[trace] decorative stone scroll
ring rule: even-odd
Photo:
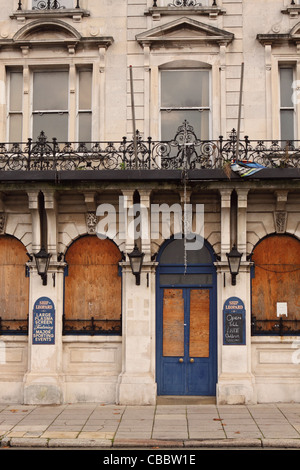
[[[286,229],[287,217],[287,212],[285,211],[275,211],[274,213],[274,217],[275,227],[276,233],[283,234],[281,233],[285,233]]]
[[[95,212],[89,211],[86,215],[86,220],[87,230],[88,234],[92,234],[92,235],[96,233],[97,221],[97,217]]]
[[[6,219],[6,214],[4,213],[0,213],[0,233],[1,235],[5,233]]]

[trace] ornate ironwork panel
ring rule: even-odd
[[[0,335],[28,335],[28,317],[25,319],[19,320],[21,319],[15,319],[5,320],[0,317]]]
[[[200,2],[196,0],[171,0],[173,1],[169,3],[168,6],[173,7],[200,7],[204,5]],[[153,0],[153,7],[157,7],[161,5],[158,5],[159,0]],[[216,0],[211,0],[211,6],[217,6]]]
[[[67,7],[64,3],[64,0],[33,0],[32,10],[57,10],[61,9],[70,8],[69,4]],[[79,9],[80,7],[80,0],[73,0],[71,8],[74,8]],[[22,0],[18,0],[18,6],[17,10],[22,12],[23,3],[22,5]]]
[[[73,320],[66,319],[63,315],[63,334],[66,335],[122,335],[122,320],[110,320],[96,319],[92,316],[89,320],[83,319],[71,319]]]
[[[266,335],[276,335],[280,336],[289,335],[300,335],[300,320],[292,320],[284,319],[281,317],[275,320],[257,320],[255,316],[252,316],[251,321],[251,336]]]
[[[173,0],[173,2],[169,4],[168,5],[168,6],[183,7],[187,7],[202,6],[202,4],[201,3],[196,1],[197,0]]]
[[[0,171],[37,171],[52,170],[56,171],[75,170],[88,170],[167,169],[178,170],[217,169],[230,170],[233,164],[256,166],[257,169],[267,168],[300,168],[300,141],[250,141],[247,135],[243,140],[238,139],[234,129],[225,141],[221,135],[218,140],[202,140],[198,138],[193,128],[188,122],[184,121],[171,141],[153,141],[150,136],[147,140],[143,140],[141,134],[137,131],[135,139],[129,140],[124,137],[120,142],[59,142],[55,139],[49,142],[43,130],[35,143],[30,138],[27,143],[0,143]]]

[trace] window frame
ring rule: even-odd
[[[267,259],[268,248],[268,244],[274,242],[280,243],[289,241],[293,244],[300,246],[300,239],[296,236],[286,231],[283,233],[271,233],[260,239],[253,248],[251,254],[251,259],[253,264],[251,267],[251,338],[259,336],[300,336],[300,320],[294,312],[290,310],[290,297],[280,298],[278,294],[277,302],[286,302],[288,306],[288,316],[276,316],[274,307],[273,315],[265,308],[263,318],[255,311],[255,304],[258,302],[253,299],[258,292],[254,293],[254,284],[258,277],[262,288],[266,285],[263,281],[263,277],[259,277],[258,268],[266,275],[270,276],[269,272],[274,275],[275,281],[280,282],[279,277],[291,273],[297,272],[299,264],[293,264],[285,259],[285,266],[294,266],[291,271],[285,270],[277,263],[278,259],[272,260],[272,264],[264,263],[260,264],[255,258],[256,250],[260,250],[262,245],[264,249],[264,255]],[[271,290],[266,297],[274,299],[271,295],[272,290],[275,291],[275,283],[269,282],[273,279],[269,278],[268,285]],[[296,286],[295,280],[289,278],[286,282],[282,281],[282,284],[287,285],[287,284]],[[279,250],[273,250],[272,253],[276,252],[276,256],[280,258]]]
[[[30,108],[29,112],[30,116],[30,136],[34,141],[39,137],[34,135],[34,115],[41,114],[67,114],[67,131],[66,140],[69,140],[70,130],[70,68],[63,68],[55,67],[51,68],[35,67],[30,70]],[[42,109],[38,109],[34,110],[34,73],[45,73],[47,72],[53,73],[58,72],[68,72],[68,79],[67,102],[67,109]],[[47,135],[47,130],[42,128],[38,131],[45,131],[48,140],[52,140],[53,137],[58,138],[54,135]],[[59,142],[62,139],[58,139]]]
[[[10,140],[11,118],[14,115],[19,114],[21,117],[21,132],[20,141],[22,141],[23,133],[24,108],[24,72],[23,67],[17,67],[15,68],[11,68],[7,73],[7,88],[6,92],[8,105],[7,108],[7,114],[6,118],[7,126],[7,139]],[[11,101],[12,79],[12,73],[20,73],[22,76],[22,80],[21,103],[21,108],[18,112],[11,109]],[[13,142],[17,139],[12,139]]]
[[[292,84],[295,80],[295,76],[296,72],[295,69],[295,65],[291,63],[285,63],[287,64],[280,63],[278,69],[279,94],[279,119],[280,135],[280,139],[284,141],[293,141],[297,139],[297,134],[296,123],[297,119],[296,112],[296,104],[291,101],[292,106],[282,106],[281,101],[282,96],[281,95],[282,80],[281,75],[281,70],[286,69],[292,70]],[[283,131],[282,126],[282,111],[292,111],[293,129],[293,139],[288,139],[284,138],[282,132]],[[293,90],[291,86],[291,96],[292,98]]]
[[[78,141],[83,142],[92,142],[92,129],[93,107],[93,68],[88,66],[80,66],[76,68],[76,136]],[[89,71],[90,75],[90,108],[80,108],[80,90],[81,92],[80,83],[80,73]],[[80,116],[89,114],[90,118],[90,132],[89,139],[82,140],[80,137]]]
[[[162,112],[169,110],[179,111],[184,110],[188,111],[199,110],[199,112],[208,111],[208,135],[206,139],[202,139],[198,134],[196,129],[194,129],[196,136],[202,140],[210,140],[212,133],[212,72],[211,68],[205,67],[178,67],[174,68],[160,68],[159,85],[159,126],[160,140],[162,136]],[[169,107],[162,106],[162,74],[165,72],[175,72],[208,72],[208,85],[209,91],[208,100],[209,106],[177,106]],[[177,128],[175,128],[172,138],[176,136]],[[180,126],[183,123],[179,123]]]
[[[33,135],[34,129],[34,115],[40,112],[45,112],[46,110],[33,109],[34,82],[34,73],[39,72],[56,72],[64,71],[68,73],[67,109],[55,110],[47,110],[47,113],[52,114],[59,112],[67,113],[68,119],[66,141],[79,141],[79,126],[80,114],[86,113],[90,113],[90,141],[92,141],[93,135],[93,115],[95,111],[94,107],[93,90],[94,66],[92,62],[87,64],[74,64],[75,78],[73,72],[70,65],[55,64],[47,65],[29,65],[27,70],[24,66],[21,67],[6,65],[6,94],[7,98],[6,127],[6,137],[8,142],[12,141],[10,129],[11,116],[17,112],[11,111],[10,101],[11,85],[11,74],[15,72],[21,72],[23,77],[22,104],[22,108],[19,113],[22,117],[21,135],[17,142],[24,142],[29,138],[36,140],[36,136]],[[79,74],[83,71],[89,71],[91,74],[90,85],[91,83],[90,98],[90,109],[79,109]],[[44,130],[49,141],[58,136],[47,135],[46,129],[39,129]],[[28,96],[27,101],[24,95]],[[17,140],[13,139],[14,143]]]
[[[11,335],[28,335],[29,304],[30,292],[29,278],[27,265],[26,248],[22,241],[13,235],[6,233],[0,235],[0,248],[1,250],[2,241],[7,255],[11,251],[11,260],[12,264],[0,264],[1,273],[8,281],[9,286],[8,290],[11,294],[17,291],[18,295],[14,295],[14,303],[15,311],[17,310],[19,314],[12,314],[11,309],[11,299],[10,302],[9,309],[6,310],[7,302],[1,298],[0,307],[0,337]],[[7,269],[11,268],[10,275],[9,276],[5,270],[5,266],[9,266]],[[13,262],[16,255],[18,263]],[[20,282],[15,283],[14,279],[18,279]],[[21,262],[21,255],[25,257]]]
[[[119,247],[116,242],[109,238],[104,239],[100,239],[95,235],[86,234],[72,240],[65,253],[65,257],[66,267],[64,271],[64,290],[63,313],[63,337],[74,336],[122,336],[122,294],[123,290],[122,273],[119,264],[121,260],[122,254]],[[116,272],[109,272],[110,280],[116,287],[115,280],[117,276],[119,283],[115,289],[115,298],[119,303],[118,318],[110,318],[106,311],[96,310],[96,315],[92,312],[87,313],[89,306],[86,301],[85,305],[86,310],[80,310],[79,316],[72,310],[69,301],[69,294],[68,289],[72,293],[72,297],[76,299],[76,294],[72,289],[72,285],[75,281],[78,286],[83,285],[87,280],[80,277],[81,272],[78,268],[88,267],[91,272],[90,267],[94,267],[94,272],[97,268],[96,258],[106,253],[107,248],[113,258],[121,257],[112,264],[104,263],[103,266],[113,266]],[[76,261],[76,244],[82,249],[87,242],[87,248],[90,242],[95,249],[95,242],[98,247],[92,258],[96,262],[85,266],[84,262],[76,265],[72,263],[75,257]],[[101,290],[98,282],[97,287],[95,284],[89,284],[93,289],[94,294],[97,299],[97,310],[101,304],[99,295]],[[109,303],[109,295],[104,287],[102,291],[105,299],[102,304]],[[69,271],[77,268],[76,273]],[[71,251],[71,262],[68,257]],[[115,304],[111,309],[118,308]],[[103,244],[103,250],[99,248]],[[115,312],[108,312],[113,314],[114,317]],[[99,280],[103,273],[100,273]]]

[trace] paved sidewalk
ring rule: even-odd
[[[1,447],[66,448],[99,448],[104,449],[119,448],[201,448],[206,447],[271,448],[300,448],[300,404],[224,405],[220,406],[214,404],[186,405],[127,406],[92,404],[68,404],[51,406],[15,405],[0,405],[0,431]]]

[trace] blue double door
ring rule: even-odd
[[[158,287],[157,322],[157,379],[158,395],[194,395],[211,396],[216,394],[217,363],[216,356],[216,304],[213,286],[202,287],[194,286],[167,285]]]

